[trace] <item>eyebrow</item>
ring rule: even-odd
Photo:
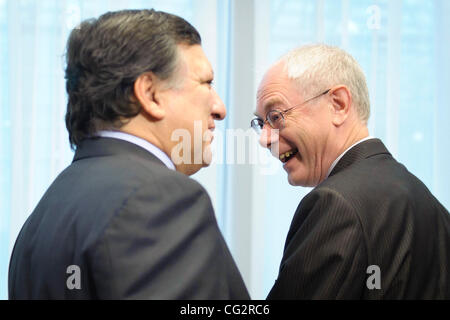
[[[282,101],[282,100],[277,97],[275,97],[267,100],[264,105],[263,110],[265,113],[266,114],[276,105],[283,102]],[[262,117],[256,112],[254,112],[254,115],[259,118],[262,119]]]

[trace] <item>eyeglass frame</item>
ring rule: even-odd
[[[275,112],[280,114],[284,125],[285,117],[284,119],[284,114],[296,108],[304,105],[311,101],[320,97],[328,93],[333,89],[331,88],[322,93],[311,98],[306,100],[303,102],[297,105],[295,105],[285,110],[281,110],[275,109],[269,111],[266,115],[266,119],[263,121],[261,118],[257,117],[251,120],[251,126],[259,135],[263,129],[265,124],[268,123],[272,129],[282,129],[280,128],[275,128],[269,119],[269,114]],[[255,122],[257,122],[257,125],[254,125]]]

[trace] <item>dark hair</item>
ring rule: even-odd
[[[201,38],[197,30],[185,20],[177,16],[163,12],[157,11],[153,10],[127,10],[107,13],[96,19],[90,19],[83,22],[71,32],[67,43],[65,79],[68,96],[67,112],[65,117],[70,143],[73,149],[80,144],[82,140],[93,135],[98,130],[105,129],[118,128],[124,124],[124,120],[136,116],[140,111],[140,105],[134,98],[133,85],[137,78],[143,73],[151,71],[159,78],[163,80],[170,80],[174,77],[177,63],[177,44],[183,44],[192,45],[201,44]]]

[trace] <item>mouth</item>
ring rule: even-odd
[[[293,149],[291,150],[279,155],[279,160],[284,163],[286,163],[297,155],[298,151],[298,149]]]

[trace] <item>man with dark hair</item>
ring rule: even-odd
[[[9,298],[14,299],[248,299],[249,295],[238,270],[217,225],[210,199],[205,190],[188,176],[209,164],[212,135],[215,120],[222,120],[226,114],[225,107],[212,86],[213,70],[202,49],[200,36],[194,27],[180,17],[152,10],[135,10],[108,13],[96,19],[85,21],[71,33],[67,47],[66,88],[69,96],[66,119],[70,142],[75,154],[72,164],[61,173],[49,188],[21,230],[12,253],[9,274]],[[172,137],[178,130],[192,136],[201,127],[202,141],[197,143],[192,139],[180,149]]]

